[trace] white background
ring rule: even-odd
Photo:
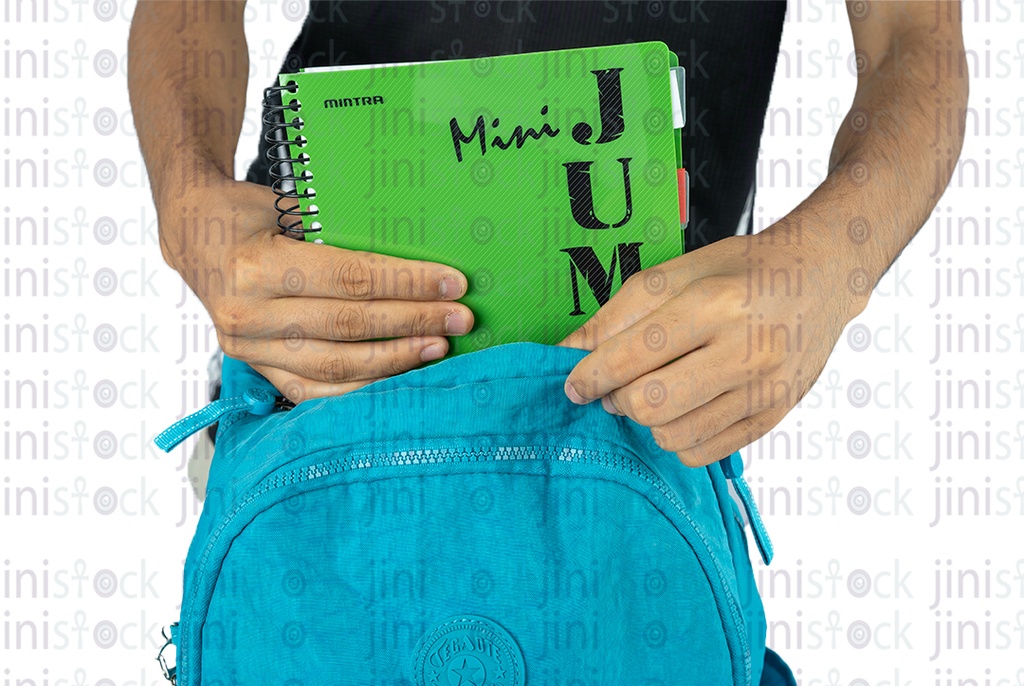
[[[964,4],[972,109],[961,161],[936,211],[877,288],[866,311],[848,327],[813,390],[776,430],[744,451],[748,476],[777,549],[769,569],[754,560],[769,620],[769,641],[793,667],[803,685],[1024,684],[1024,140],[1024,4],[1019,0],[980,0]],[[153,436],[180,416],[184,387],[190,408],[204,400],[207,362],[216,340],[202,306],[161,259],[149,189],[134,132],[126,86],[126,42],[133,5],[109,0],[0,0],[3,17],[3,165],[0,169],[3,334],[2,353],[0,556],[2,560],[0,670],[7,684],[147,685],[161,680],[154,660],[161,626],[177,619],[182,565],[198,513],[183,469],[184,449],[165,457],[150,445]],[[762,144],[754,220],[759,230],[791,209],[821,180],[835,131],[853,98],[852,39],[843,4],[824,0],[792,1]],[[253,68],[235,174],[242,176],[256,150],[261,92],[272,80],[306,13],[301,0],[250,0],[246,27]],[[982,399],[934,411],[936,379],[979,384]],[[974,326],[983,334],[979,352],[957,350],[958,327]],[[935,359],[936,323],[953,325],[954,348]],[[937,572],[952,570],[954,593],[935,606]],[[953,513],[935,517],[938,486],[952,488]],[[181,353],[184,327],[199,326],[199,349]],[[936,463],[936,435],[952,430],[953,450]],[[956,444],[964,431],[981,437],[982,458]],[[936,274],[944,279],[951,268],[953,292],[936,300]],[[37,182],[15,178],[29,157],[37,161]],[[18,220],[33,216],[40,234],[16,236]],[[976,598],[971,581],[960,598],[957,579],[974,575],[982,581]],[[981,238],[955,232],[963,221],[979,223]],[[979,514],[969,494],[960,514],[959,488],[980,494]],[[34,460],[23,438],[18,458],[19,431],[39,441]],[[17,335],[15,327],[28,324],[38,332],[34,352],[29,334]],[[937,231],[949,217],[954,225],[953,241]],[[17,108],[33,108],[38,130],[22,117]],[[39,389],[34,403],[25,381]]]

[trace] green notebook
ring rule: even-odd
[[[685,219],[685,172],[681,170],[682,76],[677,57],[661,41],[440,62],[311,69],[280,76],[280,86],[268,90],[268,100],[279,93],[282,105],[274,109],[281,122],[272,132],[279,144],[270,147],[282,226],[303,231],[308,242],[449,264],[466,274],[470,287],[461,301],[475,313],[475,327],[467,336],[449,336],[450,356],[517,340],[554,344],[583,324],[633,273],[682,254]],[[386,278],[409,278],[399,272]]]

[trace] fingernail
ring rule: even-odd
[[[441,281],[439,287],[440,296],[443,298],[449,297],[456,298],[461,295],[461,283],[455,278],[451,276],[445,276]]]
[[[460,312],[449,312],[445,319],[445,329],[447,333],[460,334],[465,334],[468,330],[468,324],[464,315]]]
[[[441,358],[444,354],[443,345],[439,343],[434,343],[425,347],[421,352],[421,361],[427,362]]]
[[[614,406],[609,396],[605,396],[601,398],[601,403],[604,410],[610,414],[617,415],[622,415]]]
[[[564,387],[564,389],[567,396],[574,404],[587,404],[587,401],[581,396],[578,393],[572,385],[567,380]]]

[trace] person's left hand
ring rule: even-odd
[[[567,378],[565,393],[574,403],[587,403],[599,398],[607,411],[626,416],[651,429],[655,443],[691,467],[709,465],[752,443],[776,426],[814,384],[846,324],[864,309],[872,286],[865,271],[846,267],[827,238],[818,238],[812,246],[798,238],[809,234],[779,224],[754,235],[729,237],[632,275],[592,318],[557,345],[594,351],[579,362]],[[815,226],[812,230],[827,231],[829,227]]]

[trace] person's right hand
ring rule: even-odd
[[[179,273],[204,304],[216,328],[219,343],[225,354],[249,364],[293,402],[315,397],[339,395],[446,355],[448,348],[447,335],[465,334],[475,322],[469,307],[452,301],[466,294],[467,279],[460,271],[439,263],[405,259],[296,240],[279,232],[274,204],[276,196],[269,187],[227,179],[162,202],[158,212],[161,248],[165,261]]]

